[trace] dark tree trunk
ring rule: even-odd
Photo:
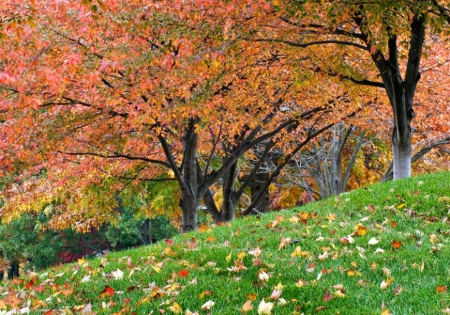
[[[198,121],[198,118],[192,118],[185,130],[183,138],[184,152],[183,162],[181,167],[183,180],[181,187],[182,196],[181,194],[180,206],[182,210],[182,221],[181,232],[183,233],[198,229],[197,228],[197,222],[199,201],[201,196],[199,196],[199,180],[197,155],[198,137],[197,133],[195,131],[195,125]]]
[[[19,277],[19,261],[15,260],[13,260],[10,265],[10,269],[8,271],[8,279],[11,279]]]
[[[236,208],[239,197],[236,196],[237,193],[235,189],[235,186],[237,175],[236,173],[238,169],[237,162],[235,162],[229,169],[225,174],[223,178],[223,202],[220,217],[220,221],[224,222],[234,220],[235,216]]]
[[[180,205],[182,212],[182,218],[181,233],[185,233],[197,229],[198,209],[199,204],[197,199],[193,195],[190,191],[186,191],[185,189],[182,189],[182,196],[180,200]]]
[[[250,184],[252,204],[255,199],[260,198],[256,202],[251,213],[256,214],[269,212],[269,194],[268,185],[265,184],[269,181],[270,176],[269,172],[260,172],[255,175]]]

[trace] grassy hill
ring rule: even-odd
[[[3,284],[0,288],[0,314],[13,314],[15,308],[20,313],[47,314],[306,314],[450,314],[450,253],[450,173],[439,173],[426,176],[371,186],[299,208],[275,212],[258,218],[248,217],[215,227],[200,227],[198,232],[186,234],[156,245],[107,255],[98,259],[60,266],[39,274],[33,274]]]

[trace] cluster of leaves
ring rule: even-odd
[[[112,254],[90,261],[81,259],[75,264],[57,267],[40,274],[31,274],[26,277],[7,282],[1,287],[0,309],[5,315],[16,312],[36,314],[215,314],[310,314],[319,312],[323,314],[361,314],[450,313],[447,290],[450,280],[447,271],[447,258],[450,253],[450,186],[446,172],[373,186],[294,209],[265,215],[259,218],[250,217],[217,226],[201,226],[197,232],[184,234],[152,246]]]

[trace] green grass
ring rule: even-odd
[[[173,245],[163,241],[153,246],[109,254],[103,258],[57,267],[36,275],[27,275],[23,279],[4,283],[0,290],[0,315],[15,308],[35,314],[114,314],[174,314],[190,314],[187,310],[201,314],[241,314],[244,302],[254,307],[246,314],[258,314],[258,307],[262,300],[274,304],[271,314],[443,314],[443,310],[450,307],[450,263],[450,173],[446,172],[371,186],[299,208],[270,213],[259,218],[247,217],[219,227],[202,228],[198,231],[173,238]],[[209,311],[201,307],[208,301],[215,302]],[[278,297],[270,298],[276,287],[283,292]],[[114,294],[101,293],[108,287],[114,290]],[[123,277],[116,273],[117,269],[123,272]],[[383,281],[390,284],[381,289]],[[370,245],[371,238],[379,243]],[[395,248],[394,241],[401,246]]]

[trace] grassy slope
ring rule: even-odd
[[[450,305],[450,298],[445,289],[450,283],[450,222],[450,173],[440,173],[428,176],[376,185],[302,207],[268,214],[260,218],[250,217],[217,227],[201,228],[198,232],[179,236],[173,240],[173,244],[161,243],[148,247],[110,254],[102,259],[61,266],[22,281],[6,282],[0,290],[3,299],[0,306],[5,314],[15,302],[16,308],[26,310],[27,304],[32,313],[65,314],[77,313],[95,314],[150,314],[171,313],[189,314],[188,310],[202,314],[209,312],[201,307],[208,301],[214,301],[210,314],[241,314],[244,302],[254,307],[246,313],[255,315],[262,300],[274,303],[272,314],[440,314]],[[279,297],[270,298],[276,286],[282,291]],[[401,242],[399,248],[393,248],[393,241]],[[109,296],[107,286],[114,290]],[[379,243],[370,245],[371,238]],[[381,288],[383,282],[389,286]]]

